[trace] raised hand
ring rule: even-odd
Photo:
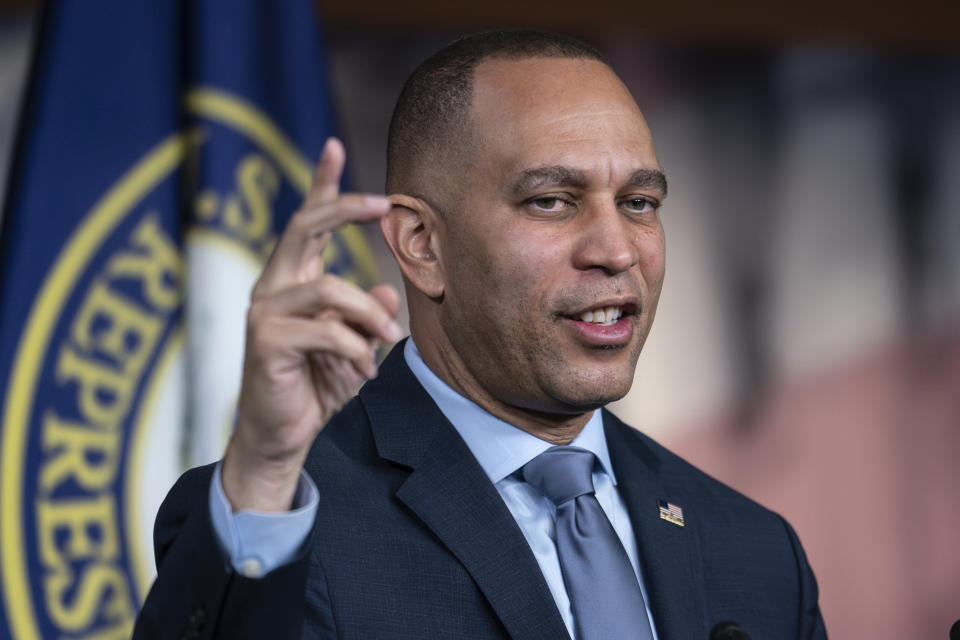
[[[384,196],[338,193],[345,156],[344,147],[332,137],[324,147],[311,190],[300,209],[292,216],[253,292],[247,319],[246,348],[236,431],[227,447],[222,472],[224,489],[234,511],[249,508],[266,511],[289,510],[302,465],[313,440],[328,419],[354,394],[360,382],[376,375],[375,353],[380,340],[396,341],[402,332],[395,321],[399,298],[394,288],[382,284],[367,292],[334,275],[325,273],[322,256],[331,232],[344,224],[377,220],[390,210],[390,201]]]

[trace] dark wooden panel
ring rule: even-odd
[[[874,1],[860,0],[810,0],[787,2],[755,0],[689,0],[685,1],[563,0],[484,0],[460,4],[435,0],[324,0],[318,3],[322,6],[328,28],[373,26],[394,29],[441,29],[462,30],[508,26],[532,26],[581,33],[601,31],[627,33],[674,39],[728,42],[732,40],[773,43],[826,40],[844,42],[959,48],[960,44],[960,2],[953,0]]]
[[[482,0],[460,3],[438,0],[317,0],[328,28],[372,28],[398,30],[427,30],[438,29],[464,31],[494,27],[531,26],[577,33],[615,32],[649,36],[664,40],[771,43],[823,41],[960,50],[960,0],[871,1],[867,0],[808,0],[779,2],[775,0],[684,0],[631,0]],[[0,0],[0,13],[17,13],[38,7],[40,0]]]

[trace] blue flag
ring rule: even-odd
[[[245,314],[250,289],[286,220],[309,188],[313,164],[333,126],[311,0],[206,0],[193,2],[102,0],[100,2],[46,2],[3,220],[0,325],[0,373],[4,395],[0,456],[0,569],[3,601],[0,638],[126,638],[154,575],[150,533],[154,514],[168,487],[184,467],[218,458],[230,431],[239,385]],[[336,234],[325,255],[329,268],[367,287],[376,279],[373,262],[359,230],[351,227]]]

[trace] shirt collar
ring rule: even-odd
[[[515,472],[535,457],[553,445],[494,416],[470,400],[455,391],[435,374],[424,362],[411,337],[404,346],[404,357],[411,371],[461,436],[492,482],[496,483]],[[595,410],[583,429],[570,444],[591,451],[601,463],[601,467],[610,477],[615,486],[616,482],[603,429],[602,412]]]

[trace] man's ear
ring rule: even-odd
[[[440,249],[438,227],[441,223],[438,213],[421,199],[401,194],[389,195],[393,207],[380,221],[381,231],[405,278],[417,289],[427,296],[434,299],[440,298],[444,292],[444,281],[439,259]]]

